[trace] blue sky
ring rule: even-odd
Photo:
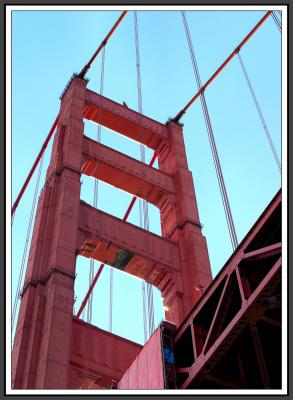
[[[79,72],[120,15],[120,11],[14,11],[12,21],[12,200],[14,201],[59,110],[59,96],[73,72]],[[236,57],[205,92],[238,237],[239,243],[279,188],[280,177],[237,59]],[[197,91],[180,11],[138,11],[143,109],[144,114],[163,123],[176,115]],[[193,174],[200,217],[207,240],[213,276],[220,270],[232,251],[200,102],[196,102],[182,118],[189,167]],[[281,131],[281,35],[270,17],[240,52],[246,66],[280,158]],[[187,16],[202,82],[206,81],[263,15],[265,11],[187,11]],[[118,102],[126,102],[130,108],[137,109],[136,71],[133,12],[130,11],[106,46],[104,95]],[[113,332],[142,344],[143,338],[141,281],[114,270]],[[15,293],[36,177],[36,173],[17,210],[13,227],[13,300]],[[109,269],[105,268],[95,289],[93,309],[93,323],[105,330],[109,325]],[[131,199],[130,195],[100,182],[98,208],[122,218]],[[141,156],[139,145],[119,135],[102,128],[102,142],[137,159]],[[76,311],[88,286],[89,259],[77,259]],[[99,56],[86,76],[90,79],[88,86],[91,90],[99,91],[101,61]],[[82,176],[81,198],[89,203],[93,201],[93,179]],[[159,211],[150,205],[150,230],[160,235]],[[155,324],[163,318],[160,295],[155,289]],[[85,134],[95,139],[98,125],[86,121]],[[129,222],[139,225],[138,204],[130,215]],[[50,154],[51,145],[46,152],[41,187]],[[150,160],[152,153],[148,149],[146,159]]]

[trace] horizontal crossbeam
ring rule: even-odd
[[[160,200],[164,194],[175,194],[175,185],[173,177],[121,153],[91,139],[85,136],[83,143],[83,162],[81,172],[87,175],[92,176],[125,191],[143,199],[159,208]]]
[[[153,284],[166,270],[171,272],[178,271],[179,261],[179,251],[176,243],[132,225],[104,212],[95,209],[84,202],[81,202],[79,216],[79,231],[77,247],[79,254],[88,257],[92,258],[145,280]]]
[[[150,148],[156,150],[162,140],[167,140],[168,136],[167,127],[164,125],[118,103],[104,97],[94,92],[87,89],[86,92],[86,101],[84,111],[84,118],[93,121],[140,143],[145,145]]]

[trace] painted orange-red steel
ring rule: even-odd
[[[104,264],[102,263],[99,268],[89,288],[83,301],[82,302],[77,314],[78,318],[81,314],[84,308],[85,307],[90,295],[94,288],[100,276],[100,275],[104,268]],[[134,196],[131,201],[122,220],[122,221],[126,221],[137,199],[138,198]],[[155,151],[151,159],[149,165],[151,168],[155,162],[157,158],[157,154]]]
[[[233,51],[225,60],[209,79],[195,95],[186,105],[176,116],[173,120],[177,122],[181,119],[183,115],[187,110],[194,102],[206,89],[212,82],[229,63],[240,50],[248,41],[259,28],[271,14],[272,12],[273,11],[268,11],[260,20]]]
[[[165,126],[100,96],[89,93],[86,88],[87,81],[75,76],[62,97],[58,124],[47,174],[50,178],[40,195],[26,273],[12,356],[12,388],[31,388],[64,389],[68,388],[69,361],[71,356],[72,336],[74,329],[72,315],[74,300],[74,288],[76,256],[80,254],[99,259],[153,283],[161,291],[166,309],[166,318],[176,325],[180,324],[200,294],[196,289],[197,284],[205,289],[212,280],[206,242],[201,230],[191,172],[188,168],[182,130],[182,126],[171,121]],[[80,176],[84,159],[83,150],[85,141],[83,120],[87,117],[114,128],[120,133],[137,140],[140,127],[144,131],[145,143],[155,150],[151,163],[158,157],[159,170],[163,176],[171,176],[175,183],[175,193],[163,193],[158,203],[161,215],[162,237],[150,233],[93,208],[80,200]],[[134,163],[142,185],[147,184],[140,171],[146,167],[143,163]],[[89,99],[92,103],[88,109]]]
[[[69,361],[68,388],[73,389],[80,388],[86,381],[93,381],[102,388],[106,388],[110,386],[113,380],[118,382],[124,374],[126,369],[130,366],[134,359],[140,353],[142,346],[131,341],[86,323],[73,316],[72,325],[71,351]]]
[[[86,92],[86,100],[84,110],[84,118],[91,120],[104,126],[114,131],[121,133],[127,137],[145,145],[154,150],[156,150],[161,141],[168,139],[168,131],[166,125],[160,123],[129,108],[124,107],[123,105],[87,89]]]
[[[224,354],[230,347],[239,332],[252,318],[261,314],[257,307],[273,293],[281,278],[281,243],[277,237],[277,242],[269,245],[263,243],[272,238],[274,230],[276,233],[279,221],[275,219],[280,207],[282,195],[280,190],[248,233],[201,298],[199,302],[195,305],[177,331],[174,340],[177,344],[187,332],[191,332],[192,340],[192,355],[193,361],[191,365],[178,368],[177,374],[186,374],[186,378],[179,388],[183,389],[190,388],[190,384],[200,378],[204,377],[216,362],[218,358],[217,354]],[[222,319],[219,309],[224,308],[224,298],[230,294],[227,287],[232,275],[236,276],[236,287],[240,294],[241,304],[237,313],[229,320],[224,329],[220,330],[218,336],[215,336],[216,329],[215,321]],[[255,263],[254,277],[250,279],[254,286],[251,288],[247,279],[247,272],[242,276],[241,264],[247,260],[269,259],[270,256],[273,260],[269,269],[259,282],[256,277],[259,272]],[[203,332],[197,317],[203,314],[202,310],[205,310],[205,321],[210,321],[208,329]],[[215,308],[207,306],[212,303],[215,294],[220,288],[221,292]],[[270,223],[274,227],[265,234],[265,229]],[[252,244],[253,250],[249,250]],[[274,218],[274,223],[270,222]]]
[[[142,349],[131,365],[126,371],[121,379],[118,383],[118,389],[138,390],[144,390],[164,389],[162,348],[161,346],[160,329],[158,328],[153,334]]]
[[[172,176],[132,158],[93,140],[85,137],[83,151],[84,160],[82,166],[82,173],[103,181],[116,187],[157,206],[159,206],[160,199],[165,195],[175,194],[175,180]]]

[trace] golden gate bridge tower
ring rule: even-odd
[[[12,388],[17,389],[241,389],[280,389],[281,383],[281,192],[278,192],[234,252],[213,281],[208,252],[199,217],[192,175],[188,168],[182,126],[179,121],[181,116],[162,124],[88,89],[85,74],[91,63],[117,27],[118,23],[80,74],[73,75],[61,97],[60,111],[49,136],[56,131],[45,184],[39,198],[24,284],[21,293],[21,302],[12,355]],[[84,322],[73,314],[76,257],[80,255],[94,259],[142,279],[160,290],[164,302],[165,318],[143,347],[138,344]],[[127,217],[121,220],[91,206],[80,199],[81,173],[93,177],[125,191],[158,207],[160,211],[162,237],[126,222]],[[147,165],[87,137],[84,133],[84,119],[93,121],[136,141],[155,151],[153,160]],[[158,170],[151,166],[158,157]],[[244,42],[233,53],[238,53]],[[90,288],[83,307],[89,296]]]

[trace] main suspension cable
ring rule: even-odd
[[[128,11],[123,11],[119,18],[118,19],[109,32],[101,43],[88,62],[83,68],[79,74],[80,79],[81,78],[84,78],[85,75],[91,66],[91,65],[102,49],[104,48],[107,43],[107,42],[119,25],[122,21],[125,16],[126,16],[127,12]]]
[[[223,204],[227,222],[228,228],[233,250],[237,249],[238,243],[237,236],[233,219],[230,205],[222,170],[216,144],[215,141],[214,134],[211,122],[204,93],[202,91],[200,98],[204,117],[207,131],[211,148],[218,181],[219,186]],[[185,12],[181,11],[182,18],[188,44],[190,54],[192,62],[194,72],[197,84],[198,90],[202,88],[200,76],[192,41],[188,24]]]
[[[32,205],[30,214],[25,243],[19,275],[17,287],[13,306],[12,315],[12,332],[13,330],[17,308],[19,297],[20,299],[20,290],[22,285],[24,268],[27,256],[27,253],[31,235],[32,225],[35,213],[35,210],[37,202],[37,198],[42,170],[44,158],[44,153],[41,157],[35,188]]]
[[[247,72],[247,70],[240,55],[240,53],[237,53],[238,57],[241,67],[243,73],[250,91],[253,101],[260,119],[262,125],[271,150],[275,161],[280,173],[281,173],[281,163],[279,158],[275,147],[268,127],[264,118],[263,113],[260,106],[255,94],[254,90]]]
[[[13,216],[24,193],[33,175],[35,170],[39,163],[47,147],[50,140],[54,133],[58,123],[59,119],[59,114],[58,114],[49,132],[47,137],[44,142],[38,155],[26,179],[14,203],[12,207],[11,212],[12,216]]]
[[[240,50],[248,41],[264,22],[270,15],[273,11],[268,11],[260,20],[255,26],[246,36],[240,43],[226,59],[214,73],[208,80],[201,88],[192,98],[181,111],[177,114],[173,120],[176,122],[180,122],[179,121],[185,113],[195,101],[206,89],[220,73],[229,63]]]
[[[58,114],[48,135],[29,173],[21,189],[17,198],[12,207],[11,214],[13,216],[18,205],[23,195],[40,160],[54,132],[59,120],[59,114]],[[93,62],[100,52],[104,47],[109,39],[117,28],[127,13],[127,11],[123,11],[118,19],[104,39],[89,61],[84,67],[80,73],[78,77],[83,78]]]

